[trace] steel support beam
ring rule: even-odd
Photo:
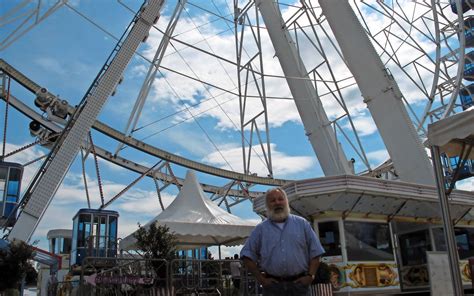
[[[435,173],[438,192],[440,203],[440,207],[442,215],[443,227],[446,243],[448,256],[454,294],[455,296],[464,295],[463,290],[463,286],[459,266],[458,250],[457,249],[456,238],[454,230],[453,221],[451,218],[448,195],[446,193],[445,180],[443,172],[443,168],[440,159],[440,150],[438,146],[431,146],[431,153]]]
[[[256,4],[260,11],[280,63],[304,126],[306,134],[315,152],[325,176],[348,174],[353,174],[342,149],[338,143],[333,129],[320,100],[315,87],[312,83],[307,71],[301,58],[298,53],[296,46],[290,35],[283,19],[277,3],[269,0],[256,0]]]
[[[389,70],[385,67],[350,5],[348,1],[340,1],[320,0],[319,2],[322,10],[340,47],[348,67],[354,76],[381,136],[401,180],[414,183],[434,185],[434,178],[431,164],[412,123],[402,100],[403,96]]]

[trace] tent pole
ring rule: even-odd
[[[445,183],[442,165],[440,159],[440,150],[438,146],[433,145],[431,148],[431,154],[433,162],[433,167],[435,172],[436,182],[440,202],[440,206],[442,215],[444,231],[448,253],[449,265],[450,265],[454,295],[464,295],[461,277],[459,268],[457,248],[455,240],[455,234],[451,218],[448,198],[446,194]]]
[[[219,259],[219,260],[223,259],[221,257],[221,245],[218,245]]]

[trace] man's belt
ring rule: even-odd
[[[271,278],[276,280],[280,282],[292,282],[306,275],[306,273],[304,272],[299,274],[291,276],[276,276],[271,274],[265,273],[265,275],[267,278]]]

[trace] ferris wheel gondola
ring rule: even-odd
[[[16,223],[17,210],[20,198],[22,176],[23,174],[23,167],[21,164],[1,161],[0,164],[0,227],[11,227]]]

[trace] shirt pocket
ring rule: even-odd
[[[298,232],[291,238],[293,239],[289,240],[294,246],[300,250],[306,250],[307,248],[305,236],[303,232]]]
[[[262,263],[263,264],[268,263],[268,261],[274,254],[272,254],[275,248],[277,248],[279,244],[278,240],[279,236],[280,235],[276,236],[272,231],[264,232],[262,238],[260,252],[260,259]]]

